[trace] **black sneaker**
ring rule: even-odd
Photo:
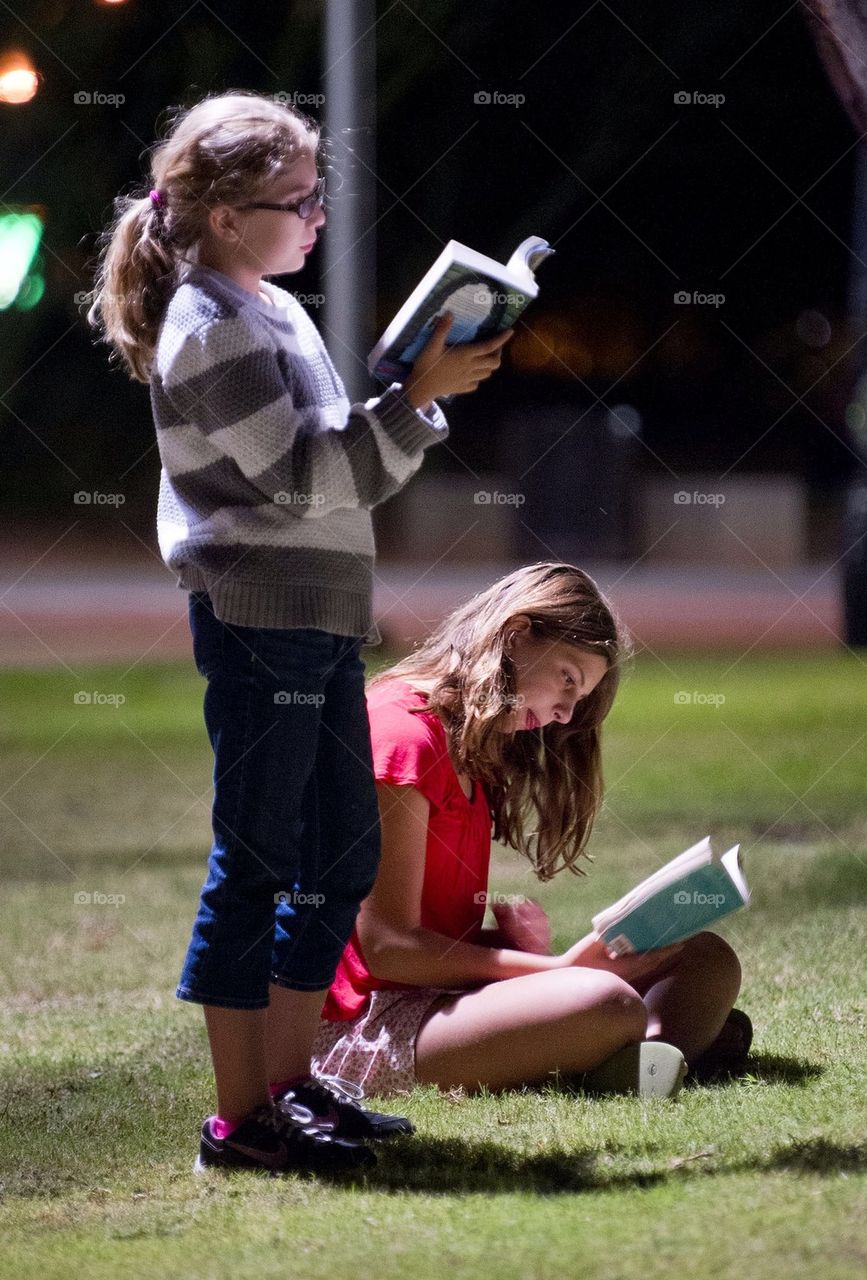
[[[353,1083],[334,1076],[310,1077],[301,1083],[293,1085],[276,1100],[280,1107],[299,1105],[313,1113],[313,1124],[322,1131],[339,1140],[362,1140],[379,1139],[413,1134],[415,1130],[409,1119],[401,1116],[375,1112],[362,1107],[359,1100],[364,1096],[362,1089]]]
[[[753,1037],[753,1028],[749,1015],[737,1008],[733,1008],[728,1015],[724,1029],[728,1028],[725,1047],[720,1047],[716,1041],[691,1066],[689,1079],[692,1084],[715,1082],[742,1075],[746,1070]]]
[[[330,1174],[365,1169],[377,1163],[374,1153],[363,1145],[336,1137],[313,1125],[311,1111],[299,1106],[278,1107],[273,1104],[264,1104],[255,1110],[226,1138],[218,1139],[213,1136],[208,1119],[203,1123],[199,1153],[193,1171],[199,1173],[209,1169],[266,1169],[274,1175],[295,1172]]]

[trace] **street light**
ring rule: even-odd
[[[38,89],[38,75],[26,53],[17,49],[9,49],[0,55],[0,100],[10,105],[20,105],[31,101]]]

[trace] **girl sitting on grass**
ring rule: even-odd
[[[361,910],[330,990],[314,1046],[314,1067],[382,1096],[409,1089],[417,1082],[470,1089],[518,1086],[560,1075],[582,1078],[584,1087],[662,1095],[676,1093],[688,1065],[703,1072],[742,1060],[749,1046],[749,1020],[732,1007],[740,985],[739,959],[723,939],[709,931],[651,953],[613,959],[592,931],[561,954],[551,954],[549,925],[543,909],[534,902],[495,905],[496,929],[484,928],[491,835],[522,853],[542,882],[566,868],[576,873],[602,798],[600,727],[614,700],[630,641],[589,576],[568,564],[543,563],[518,569],[455,611],[419,650],[370,682],[367,695],[382,831],[382,858],[374,887]]]

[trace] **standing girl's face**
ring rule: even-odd
[[[309,217],[303,218],[295,211],[254,208],[241,209],[224,207],[216,216],[220,229],[221,250],[231,255],[232,274],[256,279],[273,274],[291,273],[301,270],[317,238],[318,231],[325,221],[324,209],[317,203]],[[267,203],[297,203],[314,191],[319,176],[313,155],[299,156],[285,174],[257,193],[256,200]]]
[[[288,273],[300,270],[305,264],[307,255],[313,248],[319,229],[326,221],[323,207],[317,204],[312,214],[305,219],[295,212],[256,209],[248,211],[247,241],[256,251],[263,264],[262,275]],[[258,198],[263,201],[277,203],[300,201],[313,192],[319,176],[314,158],[305,156],[297,161],[286,175],[275,181],[267,194],[261,193]]]
[[[606,657],[588,651],[566,641],[550,639],[534,635],[527,618],[516,618],[511,625],[507,652],[514,665],[516,691],[516,705],[504,724],[505,731],[511,732],[542,727],[552,722],[569,723],[577,701],[591,692],[607,672],[608,664]]]

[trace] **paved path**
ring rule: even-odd
[[[146,548],[111,557],[111,552],[53,544],[56,535],[47,534],[3,549],[0,565],[0,666],[78,664],[93,661],[190,658],[185,594],[176,588],[174,578]],[[821,563],[778,572],[711,569],[689,566],[587,562],[583,566],[610,596],[640,645],[731,648],[838,647],[841,633],[839,572]],[[388,648],[405,648],[423,637],[447,612],[515,566],[508,564],[438,567],[380,562],[376,571],[375,612]]]

